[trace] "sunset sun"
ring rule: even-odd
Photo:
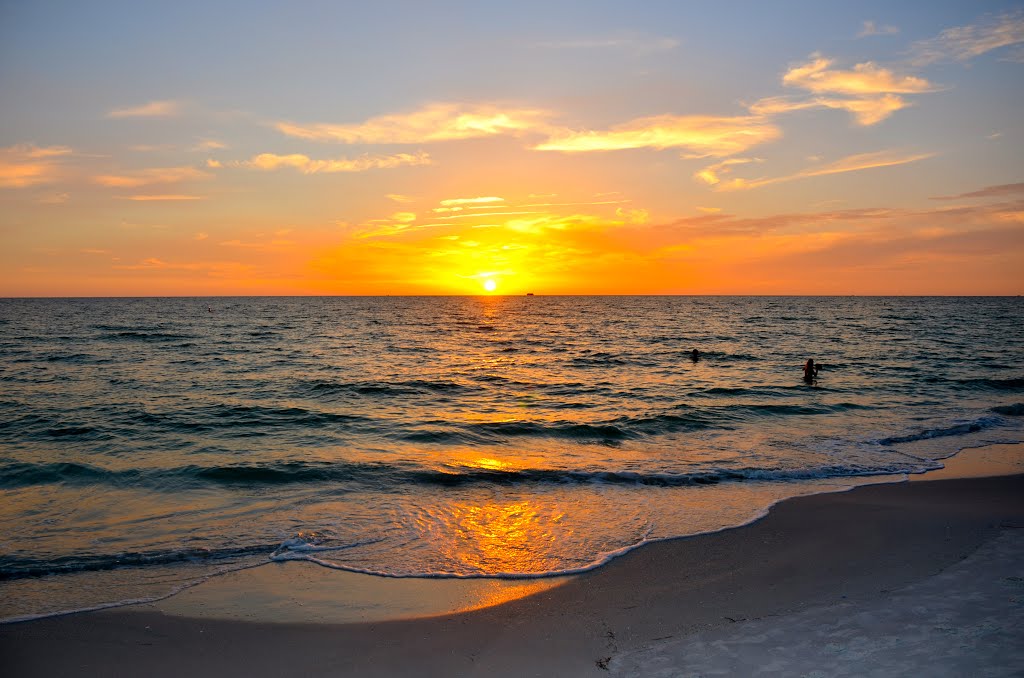
[[[487,279],[483,281],[483,286],[486,292],[494,292],[497,288],[497,282],[493,279]]]

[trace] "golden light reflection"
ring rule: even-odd
[[[543,515],[534,504],[526,500],[521,501],[480,503],[461,502],[450,505],[448,509],[455,539],[450,543],[451,553],[444,554],[446,558],[464,563],[469,569],[487,573],[539,572],[559,569],[559,559],[546,555],[545,545],[555,542],[556,534],[550,527],[561,522],[563,514]]]

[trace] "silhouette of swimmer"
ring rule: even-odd
[[[700,359],[701,353],[698,349],[694,348],[690,353],[690,357],[693,362],[697,362]]]
[[[808,359],[804,367],[804,374],[803,378],[806,383],[811,383],[818,374],[819,368],[815,363],[813,359]]]

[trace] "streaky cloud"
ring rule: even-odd
[[[504,202],[504,198],[493,196],[481,196],[483,197],[460,198],[446,199],[442,200],[438,203],[444,206],[471,205]]]
[[[204,200],[203,196],[183,194],[144,194],[142,195],[118,196],[119,199],[142,202],[167,201],[191,201]]]
[[[533,149],[542,151],[577,152],[606,151],[645,148],[657,149],[680,148],[712,157],[730,155],[781,138],[781,129],[759,116],[732,116],[661,115],[636,119],[603,131],[564,131],[556,134]]]
[[[1000,48],[1024,43],[1024,10],[1018,10],[994,16],[987,16],[977,23],[950,28],[943,31],[936,37],[916,42],[910,49],[911,61],[914,65],[921,66],[944,61],[966,61],[986,53]]]
[[[180,101],[168,100],[156,100],[139,106],[116,109],[112,110],[107,113],[106,117],[111,118],[132,118],[139,117],[143,118],[162,117],[172,117],[180,114],[183,107]]]
[[[674,50],[682,43],[676,38],[657,36],[648,36],[636,34],[621,35],[605,37],[556,40],[534,43],[533,47],[544,49],[567,50],[584,50],[607,49],[627,50],[639,54]]]
[[[994,197],[998,198],[1020,194],[1024,193],[1024,182],[1020,183],[1015,183],[989,186],[979,190],[950,196],[938,196],[931,198],[934,200],[953,200],[977,198],[987,198]]]
[[[901,97],[893,94],[881,94],[881,95],[857,98],[841,98],[821,96],[803,99],[783,96],[762,99],[749,106],[750,113],[768,116],[802,110],[823,108],[844,110],[853,115],[857,123],[863,126],[869,126],[882,121],[897,111],[912,105]]]
[[[213,175],[190,166],[177,167],[151,168],[127,174],[115,175],[100,175],[93,178],[94,182],[103,186],[121,188],[133,188],[148,185],[174,183],[189,181],[211,179]]]
[[[66,146],[50,146],[40,147],[33,144],[27,143],[0,148],[0,188],[22,188],[59,181],[61,174],[61,159],[72,153],[72,149]]]
[[[823,166],[808,168],[792,174],[782,176],[749,180],[739,178],[715,184],[716,190],[728,191],[745,190],[806,178],[851,172],[906,164],[934,157],[936,153],[898,154],[890,150],[850,155]]]
[[[545,121],[549,112],[537,109],[503,107],[495,104],[434,103],[412,112],[378,116],[357,124],[312,124],[306,125],[288,122],[279,122],[274,125],[277,130],[289,136],[316,141],[331,141],[344,143],[389,144],[425,143],[476,138],[550,129]]]
[[[259,154],[246,161],[239,161],[220,164],[229,166],[268,171],[286,168],[294,169],[304,174],[361,172],[376,169],[387,169],[408,166],[431,165],[432,161],[428,154],[421,152],[415,154],[403,153],[387,156],[377,156],[365,155],[354,158],[341,158],[325,160],[315,160],[303,154],[293,154],[281,155],[270,153]]]

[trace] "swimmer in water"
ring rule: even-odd
[[[804,374],[803,378],[805,382],[812,383],[818,374],[819,367],[815,365],[814,359],[808,359],[804,367]]]
[[[698,349],[694,348],[691,352],[690,357],[693,362],[697,362],[699,359],[701,355],[701,353]]]

